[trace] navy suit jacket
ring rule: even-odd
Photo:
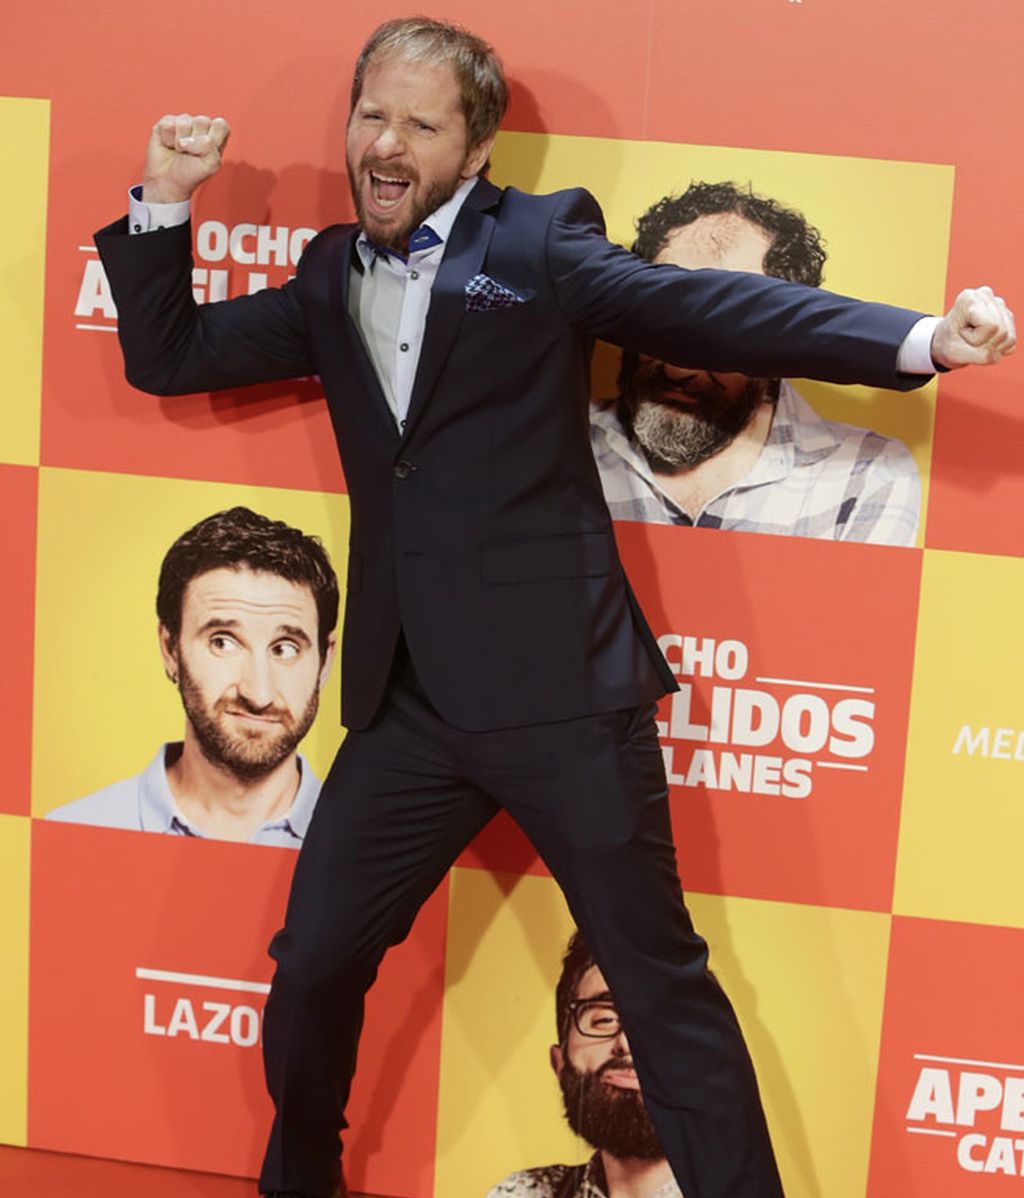
[[[342,714],[349,727],[365,727],[380,705],[401,628],[423,686],[440,713],[457,728],[483,730],[578,717],[648,703],[675,686],[621,568],[589,441],[588,402],[591,351],[596,337],[681,365],[765,377],[810,377],[906,390],[925,380],[895,374],[896,349],[919,315],[754,275],[647,264],[606,240],[599,205],[582,189],[536,197],[481,180],[470,193],[452,229],[434,286],[408,418],[399,432],[347,306],[357,226],[329,227],[308,245],[292,283],[251,296],[197,307],[191,295],[189,226],[130,238],[125,220],[96,234],[117,306],[128,380],[159,396],[226,388],[258,381],[319,374],[327,398],[350,492],[352,520],[342,660]],[[518,298],[507,306],[467,307],[466,283],[482,273]]]

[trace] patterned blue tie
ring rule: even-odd
[[[441,244],[442,240],[436,232],[428,225],[424,224],[419,227],[411,236],[409,240],[409,253],[419,252]],[[385,258],[394,257],[403,262],[407,262],[408,258],[392,248],[378,245],[364,233],[365,242],[374,255],[371,268],[378,258]]]

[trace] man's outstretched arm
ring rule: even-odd
[[[1013,316],[988,287],[964,292],[944,318],[922,318],[922,313],[843,297],[823,290],[760,275],[716,270],[687,271],[674,266],[649,264],[606,240],[600,208],[586,192],[567,192],[549,230],[548,257],[559,301],[568,320],[594,335],[671,363],[718,372],[738,372],[753,377],[803,377],[900,389],[918,387],[935,370],[997,361],[1014,349]]]

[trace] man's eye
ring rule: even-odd
[[[211,647],[216,651],[220,653],[225,653],[234,652],[238,647],[238,642],[228,634],[220,633],[211,636],[209,642]]]
[[[300,652],[299,646],[293,641],[276,642],[272,648],[274,656],[282,660],[291,660],[297,658]]]
[[[431,133],[436,132],[436,128],[424,122],[416,122],[416,128],[421,131]]]

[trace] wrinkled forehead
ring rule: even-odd
[[[312,637],[316,634],[318,619],[315,600],[309,587],[270,572],[252,570],[247,567],[232,568],[220,567],[190,579],[183,596],[182,613],[182,628],[202,626],[216,619],[250,622],[287,623],[307,629]]]
[[[466,130],[467,119],[460,88],[451,64],[446,62],[420,61],[391,55],[378,61],[374,59],[367,67],[360,95],[353,108],[349,125],[359,112],[374,111],[400,121],[422,120],[451,129]]]
[[[713,268],[763,274],[764,257],[771,244],[771,237],[767,232],[735,213],[721,213],[699,217],[694,221],[673,231],[655,261],[669,263],[689,269]]]
[[[399,49],[382,48],[370,57],[365,64],[359,100],[372,96],[377,99],[416,92],[427,98],[451,101],[462,107],[461,87],[454,63],[449,57],[429,48],[404,47]]]

